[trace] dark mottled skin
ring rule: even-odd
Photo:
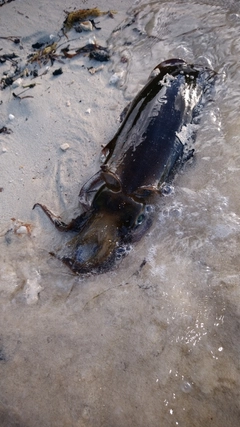
[[[162,194],[165,186],[173,177],[179,166],[193,154],[192,144],[196,133],[196,124],[199,120],[201,107],[204,103],[204,95],[211,87],[215,74],[212,70],[188,64],[179,59],[171,59],[160,64],[154,69],[155,74],[133,100],[119,129],[112,140],[103,149],[105,160],[99,172],[84,184],[80,192],[80,202],[86,211],[68,224],[64,223],[50,212],[46,206],[37,203],[44,211],[59,230],[64,231],[72,230],[78,233],[66,246],[64,255],[58,257],[71,268],[74,273],[82,274],[103,272],[109,269],[114,265],[115,259],[123,255],[126,244],[139,240],[151,225],[151,210],[147,207],[153,203],[155,198]],[[186,131],[191,130],[190,138]]]

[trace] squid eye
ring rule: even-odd
[[[139,216],[136,221],[136,225],[141,225],[145,219],[145,216],[146,215],[143,214],[139,215]]]

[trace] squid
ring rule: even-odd
[[[36,203],[33,208],[39,205],[58,230],[75,232],[74,236],[65,246],[62,255],[55,255],[76,274],[102,273],[113,268],[117,261],[125,256],[134,242],[139,241],[151,226],[154,214],[153,206],[160,197],[168,192],[172,181],[180,167],[194,154],[194,143],[202,112],[203,107],[209,100],[216,73],[211,69],[201,66],[189,64],[180,59],[169,59],[156,66],[146,84],[126,109],[124,118],[114,137],[101,151],[104,158],[99,171],[82,186],[79,197],[83,212],[67,224],[62,221],[60,217],[56,216],[44,205]]]

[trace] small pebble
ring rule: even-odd
[[[28,231],[26,226],[23,225],[21,226],[18,228],[17,227],[16,233],[19,234],[28,234]]]
[[[53,71],[52,75],[53,73],[53,76],[57,76],[62,74],[63,73],[62,68],[58,68],[60,69],[55,69],[57,70]]]
[[[67,143],[63,143],[60,147],[62,151],[65,151],[69,149],[70,147],[71,146]]]
[[[100,65],[100,66],[96,68],[92,67],[89,67],[88,69],[89,73],[93,75],[94,74],[99,71],[103,70],[104,66],[102,65]]]
[[[8,114],[10,115],[8,116],[9,120],[14,120],[15,118],[16,117],[12,114]]]
[[[82,30],[87,31],[92,31],[93,29],[92,23],[89,21],[83,21],[85,22],[81,22],[79,26]]]
[[[96,44],[96,37],[94,36],[92,37],[90,37],[88,41],[89,44]]]
[[[88,108],[85,112],[85,113],[90,114],[91,112],[91,108]]]
[[[16,88],[22,86],[22,80],[23,82],[22,78],[17,78],[19,79],[16,79],[12,85],[12,88]]]
[[[114,73],[111,77],[109,81],[110,84],[113,85],[117,84],[121,78],[123,74],[122,72],[118,73]]]
[[[190,383],[191,382],[186,381],[182,381],[181,385],[180,386],[180,387],[183,392],[188,394],[189,393],[192,391],[192,387]]]
[[[3,147],[2,149],[2,153],[6,153],[7,152],[7,148]]]
[[[66,101],[66,105],[68,108],[71,104],[70,101]]]

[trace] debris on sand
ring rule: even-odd
[[[85,21],[92,17],[93,18],[99,17],[100,16],[107,15],[112,18],[114,14],[118,13],[115,11],[102,11],[98,8],[96,6],[95,8],[87,9],[81,9],[71,12],[64,11],[67,15],[67,16],[64,22],[64,29],[68,31],[69,30],[75,25],[73,24],[80,23],[81,21]]]

